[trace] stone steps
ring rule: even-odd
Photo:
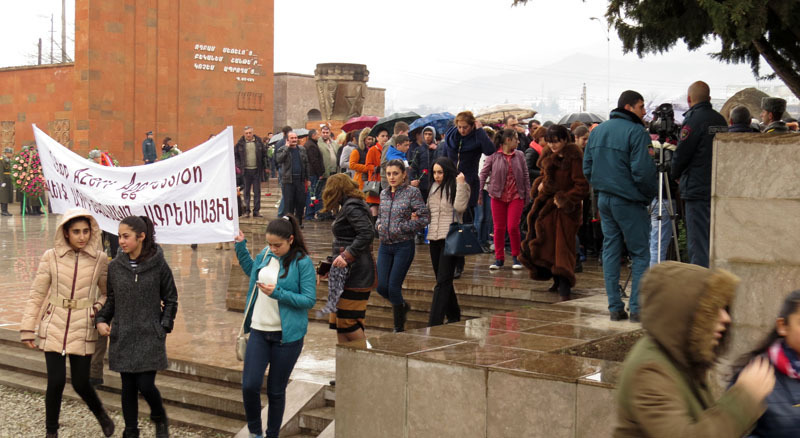
[[[211,431],[224,434],[233,434],[241,428],[242,421],[222,416],[211,415],[205,412],[185,408],[175,405],[166,407],[171,424],[205,428]],[[43,394],[46,392],[47,382],[45,375],[28,373],[4,368],[0,374],[0,384],[19,389]],[[97,393],[107,410],[122,411],[120,394],[102,389],[98,389]],[[146,402],[140,398],[139,403],[139,412],[140,418],[148,418],[150,410]],[[80,396],[75,393],[71,386],[67,385],[63,394],[66,399],[80,400]],[[96,436],[101,435],[98,427]],[[159,380],[159,389],[161,389],[161,384]],[[3,345],[3,349],[8,347]]]
[[[169,369],[158,373],[157,384],[172,422],[203,427],[227,434],[238,431],[245,419],[241,399],[241,372],[181,361],[169,360]],[[46,367],[44,354],[39,350],[31,350],[19,342],[19,332],[0,328],[0,383],[20,389],[43,393],[46,389]],[[111,409],[120,410],[121,379],[118,373],[109,370],[106,362],[103,379],[104,383],[96,388],[105,404]],[[149,407],[141,400],[140,416],[145,417],[149,416]],[[72,398],[79,398],[68,385],[70,393],[65,392],[65,396]]]

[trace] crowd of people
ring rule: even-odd
[[[366,305],[373,288],[392,305],[394,332],[404,332],[409,308],[401,288],[419,246],[427,244],[435,280],[428,326],[457,322],[462,318],[454,282],[464,271],[464,256],[447,251],[447,241],[453,224],[474,224],[482,252],[495,254],[488,271],[503,270],[508,247],[512,270],[528,269],[531,279],[554,282],[549,290],[569,301],[584,254],[595,252],[602,262],[610,319],[642,322],[647,335],[632,351],[621,376],[618,436],[740,436],[753,426],[765,436],[800,430],[791,409],[800,371],[800,291],[789,295],[767,340],[736,364],[729,389],[716,403],[708,391],[705,373],[724,349],[737,277],[725,271],[708,269],[712,144],[718,126],[736,132],[752,132],[749,110],[737,106],[727,121],[711,107],[709,86],[697,81],[688,88],[689,111],[676,137],[670,167],[653,158],[654,136],[647,132],[643,97],[632,89],[621,94],[608,122],[565,126],[531,120],[525,126],[512,115],[497,127],[483,126],[469,110],[459,113],[443,134],[430,125],[410,132],[408,123],[398,122],[392,128],[364,129],[335,138],[326,124],[299,137],[290,126],[282,129],[283,140],[270,147],[247,126],[234,148],[236,172],[244,192],[243,214],[260,217],[260,185],[268,170],[277,170],[282,196],[278,215],[265,227],[267,245],[253,258],[242,232],[233,239],[239,264],[249,279],[242,330],[248,337],[243,358],[242,398],[250,437],[277,437],[282,423],[288,380],[300,354],[321,279],[327,279],[329,323],[341,343],[365,338]],[[121,374],[124,437],[138,437],[138,393],[149,405],[157,437],[169,436],[167,414],[155,383],[156,373],[168,367],[165,342],[177,312],[178,293],[150,219],[133,215],[121,221],[118,232],[119,250],[110,262],[103,252],[101,231],[89,211],[74,209],[61,218],[52,248],[43,254],[21,325],[21,340],[30,347],[44,350],[47,363],[46,436],[57,437],[60,407],[69,357],[72,385],[95,416],[105,436],[114,434],[114,427],[94,389],[91,371],[98,356],[101,370],[107,335],[110,369]],[[652,211],[658,200],[659,172],[676,182],[684,208],[690,264],[664,262],[667,254],[652,250],[665,235],[651,232]],[[303,220],[332,220],[331,255],[315,267],[303,235]],[[781,121],[786,101],[769,97],[762,102],[765,132],[782,132],[792,125]],[[631,259],[631,289],[627,313],[619,282],[624,250]],[[266,430],[262,426],[260,393],[267,368],[268,412]],[[142,147],[146,164],[156,161],[152,132]],[[170,138],[163,140],[162,160],[180,153]],[[657,221],[675,220],[674,215],[658,214]],[[376,238],[379,243],[375,258],[372,246]],[[640,307],[639,294],[648,297]]]

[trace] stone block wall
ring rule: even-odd
[[[12,147],[18,152],[23,145],[34,140],[31,124],[35,124],[41,129],[68,147],[73,147],[72,129],[73,85],[74,64],[62,64],[26,67],[16,67],[0,69],[0,126],[2,126],[2,135],[0,147]]]
[[[728,269],[742,279],[732,311],[732,346],[729,357],[734,358],[754,347],[773,328],[778,310],[786,294],[800,287],[800,183],[800,135],[717,134],[714,146],[710,261],[713,267]]]

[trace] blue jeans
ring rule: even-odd
[[[661,255],[660,259],[662,262],[666,260],[667,250],[671,243],[672,235],[672,220],[669,215],[669,211],[667,208],[670,203],[667,199],[662,199],[661,221],[662,225],[661,234]],[[658,263],[658,222],[659,224],[658,215],[659,211],[657,197],[651,202],[650,209],[651,209],[650,216],[651,225],[650,240],[650,266],[654,265]],[[674,213],[675,204],[673,200],[671,206]]]
[[[258,435],[262,435],[261,408],[260,393],[264,374],[269,364],[269,371],[267,379],[268,414],[266,437],[278,437],[284,412],[286,388],[292,371],[303,347],[303,339],[287,343],[281,343],[281,332],[267,332],[251,329],[244,360],[242,379],[243,401],[249,432]]]
[[[391,244],[381,243],[379,247],[377,263],[378,283],[377,290],[380,295],[391,302],[394,305],[402,305],[404,302],[402,294],[402,284],[407,274],[413,260],[415,253],[415,243],[413,238],[402,242]]]
[[[639,313],[638,297],[640,280],[649,265],[649,240],[650,226],[647,205],[630,201],[600,192],[598,200],[598,208],[600,212],[604,239],[603,246],[603,271],[610,312],[624,311],[624,304],[619,295],[620,262],[623,244],[627,246],[628,251],[632,258],[632,289],[629,302],[631,313]]]
[[[710,223],[710,200],[685,200],[686,213],[687,244],[689,263],[709,268],[709,245]]]
[[[490,242],[489,233],[493,228],[493,223],[490,198],[486,190],[481,190],[482,204],[484,205],[475,205],[475,225],[479,240],[481,244],[487,244]]]

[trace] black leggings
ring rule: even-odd
[[[46,409],[46,430],[50,433],[58,432],[59,420],[62,397],[66,381],[66,357],[56,352],[45,352],[47,375],[47,385],[45,401]],[[71,382],[74,389],[87,405],[92,412],[96,415],[103,411],[103,405],[89,381],[89,375],[92,355],[83,356],[69,355],[71,371]]]
[[[138,424],[138,393],[141,393],[150,407],[151,411],[150,419],[154,422],[163,422],[166,418],[166,414],[160,393],[155,385],[156,370],[138,373],[121,373],[122,389],[121,397],[124,421],[127,428],[136,428]]]

